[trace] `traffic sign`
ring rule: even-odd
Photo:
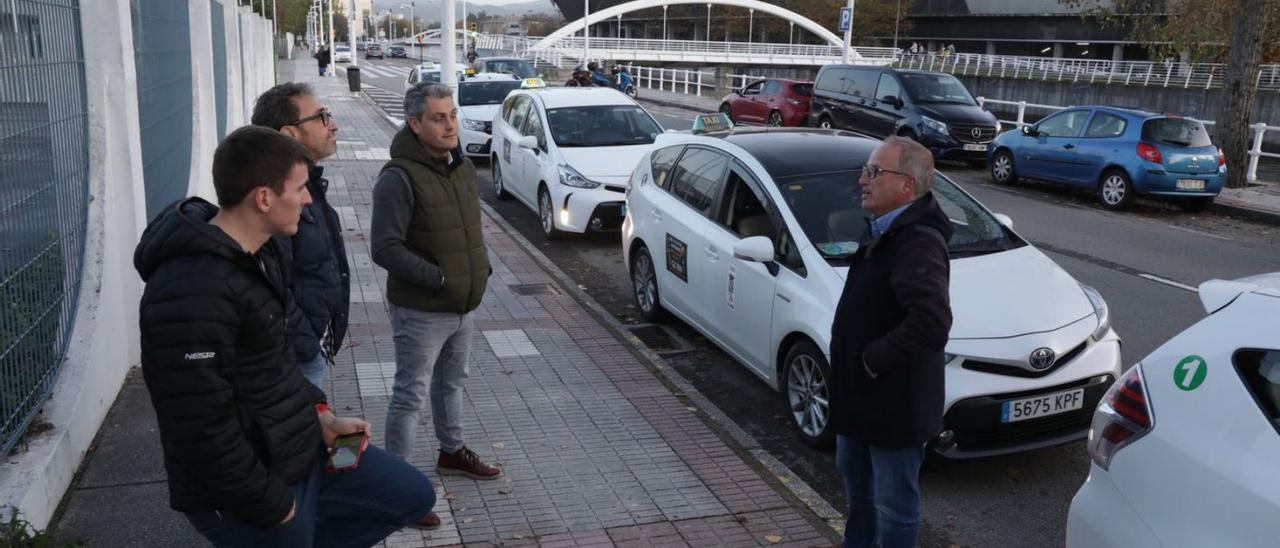
[[[852,10],[851,8],[846,7],[840,9],[839,32],[843,33],[845,32],[849,32],[851,28]]]

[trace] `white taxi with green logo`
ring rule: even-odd
[[[1093,462],[1088,478],[1071,503],[1065,544],[1070,548],[1221,547],[1280,546],[1280,272],[1233,281],[1212,280],[1201,285],[1198,293],[1208,316],[1179,334],[1127,371],[1105,396],[1094,417],[1087,447]]]
[[[663,130],[654,118],[635,101],[618,91],[607,88],[543,88],[519,89],[510,94],[493,120],[492,173],[495,194],[501,199],[512,196],[539,213],[544,235],[552,240],[567,232],[577,233],[618,230],[626,216],[625,193],[631,171]]]
[[[458,119],[460,144],[465,154],[472,157],[485,158],[490,157],[492,124],[509,92],[536,84],[537,82],[522,81],[506,74],[480,73],[458,83],[455,99],[458,110]]]

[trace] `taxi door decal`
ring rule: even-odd
[[[735,309],[734,295],[735,291],[736,271],[735,265],[730,264],[728,268],[727,306],[732,310]]]
[[[666,261],[668,271],[687,283],[687,245],[688,244],[666,233]]]
[[[503,138],[503,158],[505,162],[510,163],[511,161],[511,140]]]

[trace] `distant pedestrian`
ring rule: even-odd
[[[157,418],[167,477],[170,506],[181,513],[215,546],[311,546],[314,540],[329,545],[371,546],[405,525],[425,525],[436,499],[431,481],[415,467],[375,446],[364,444],[353,470],[326,473],[327,451],[339,436],[371,433],[370,424],[360,418],[335,416],[324,393],[299,373],[286,323],[287,272],[271,237],[295,233],[301,212],[310,201],[307,186],[308,153],[300,143],[270,129],[250,126],[233,131],[216,149],[213,160],[213,181],[220,208],[200,198],[186,198],[167,207],[146,227],[134,254],[134,265],[146,284],[140,305],[141,367]]]
[[[435,435],[440,445],[436,471],[443,475],[460,475],[483,480],[501,477],[500,468],[485,463],[464,443],[462,430],[463,390],[468,371],[473,331],[473,312],[482,301],[491,271],[484,242],[474,166],[459,147],[457,110],[450,87],[434,83],[419,83],[406,92],[403,105],[406,123],[394,137],[390,149],[391,161],[386,164],[376,182],[373,199],[371,248],[373,261],[388,271],[387,298],[394,336],[396,373],[386,421],[387,450],[408,459],[414,451],[420,414],[430,398]]]
[[[952,233],[951,223],[931,192],[933,169],[932,153],[913,140],[892,136],[874,150],[861,174],[862,207],[872,214],[870,237],[853,256],[841,298],[837,306],[831,333],[832,389],[831,394],[832,424],[837,434],[837,465],[844,477],[849,507],[843,546],[856,547],[908,548],[916,545],[919,523],[919,471],[927,442],[941,431],[944,399],[944,351],[952,321],[949,299],[949,260],[947,243]]]
[[[328,68],[331,62],[331,53],[327,45],[322,45],[315,55],[318,63],[319,71],[319,76],[326,76],[327,74]]]
[[[913,55],[917,55],[921,53],[922,49],[918,42],[913,41],[910,47],[909,52]]]
[[[953,42],[950,45],[949,43],[946,49],[946,52],[948,56],[954,55],[956,53],[956,49]]]
[[[296,306],[290,325],[299,365],[305,377],[322,389],[326,364],[331,363],[341,347],[347,329],[350,291],[349,268],[339,215],[329,202],[327,196],[329,181],[323,177],[324,168],[317,164],[336,152],[338,123],[306,84],[291,82],[274,86],[256,100],[251,123],[278,131],[298,141],[307,149],[310,159],[307,186],[313,202],[303,208],[297,233],[291,236],[275,236],[277,244],[292,266],[291,294]]]

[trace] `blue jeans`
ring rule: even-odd
[[[329,474],[324,472],[325,456],[318,450],[317,461],[307,477],[292,486],[295,503],[295,516],[288,523],[265,529],[244,521],[227,512],[200,512],[185,514],[196,529],[217,547],[246,547],[269,546],[309,548],[313,546],[336,547],[370,547],[403,527],[422,519],[433,507],[436,500],[434,488],[426,476],[407,462],[370,444],[363,455],[357,469],[347,472]]]
[[[919,499],[919,472],[924,456],[924,446],[896,449],[872,447],[853,438],[837,435],[837,465],[844,478],[849,507],[843,546],[847,548],[875,547],[880,548],[910,548],[915,546],[920,522]]]
[[[314,385],[324,391],[324,376],[327,363],[324,356],[324,352],[320,352],[311,361],[298,364],[300,372]]]
[[[415,448],[420,413],[430,402],[435,433],[442,451],[454,453],[463,447],[462,417],[464,382],[467,377],[474,323],[472,314],[426,312],[389,304],[395,351],[396,371],[386,422],[386,447],[389,452],[409,459]]]

